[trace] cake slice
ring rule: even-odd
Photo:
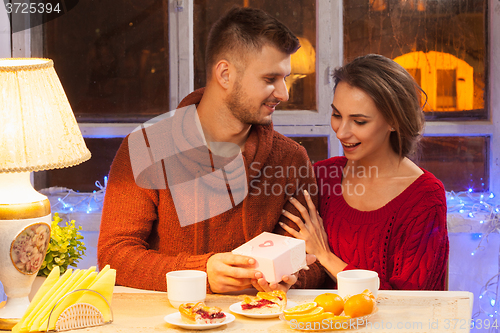
[[[181,304],[179,307],[179,311],[181,315],[182,320],[187,323],[194,324],[209,324],[220,323],[225,322],[226,316],[220,307],[210,307],[206,306],[202,301],[197,303],[191,303]]]
[[[247,296],[241,303],[241,307],[244,312],[258,314],[278,314],[282,312],[286,307],[287,301],[286,293],[280,290],[276,290],[272,292],[258,292],[256,296]]]

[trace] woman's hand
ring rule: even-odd
[[[310,254],[314,254],[321,263],[321,258],[325,258],[331,252],[328,242],[328,238],[323,226],[323,221],[315,207],[308,192],[304,189],[304,194],[308,208],[304,207],[299,201],[292,197],[289,200],[297,209],[301,214],[303,220],[299,217],[294,215],[284,209],[282,214],[293,222],[299,227],[300,231],[294,229],[279,221],[280,226],[296,238],[304,240],[306,243],[306,252]]]

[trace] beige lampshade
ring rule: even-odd
[[[53,66],[53,61],[49,59],[25,58],[0,59],[0,172],[11,172],[34,171],[62,168],[77,165],[89,159],[91,155],[86,146],[67,98]]]

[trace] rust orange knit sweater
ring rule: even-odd
[[[163,190],[152,190],[138,187],[134,179],[129,154],[128,137],[124,139],[111,166],[102,215],[98,248],[98,261],[100,268],[107,264],[117,270],[117,284],[136,288],[166,291],[166,273],[173,270],[193,269],[206,271],[206,264],[209,257],[215,253],[228,252],[265,231],[285,234],[284,230],[277,224],[278,220],[287,221],[281,214],[282,208],[300,215],[288,201],[289,196],[293,195],[304,203],[302,190],[315,185],[315,178],[305,149],[293,141],[274,131],[273,126],[257,126],[253,125],[243,153],[249,194],[244,200],[233,208],[212,218],[183,227],[180,224],[169,187]],[[309,271],[301,271],[295,288],[319,288],[325,279],[324,269],[319,265],[314,263]],[[204,90],[198,90],[189,95],[181,102],[180,107],[199,103]],[[181,170],[183,162],[170,159],[169,163],[178,163]],[[171,128],[171,133],[175,134],[176,128]]]

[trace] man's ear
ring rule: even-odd
[[[230,67],[231,67],[228,61],[224,59],[221,59],[215,66],[214,75],[215,73],[215,78],[220,85],[225,89],[228,89],[230,86],[229,77],[230,79]]]

